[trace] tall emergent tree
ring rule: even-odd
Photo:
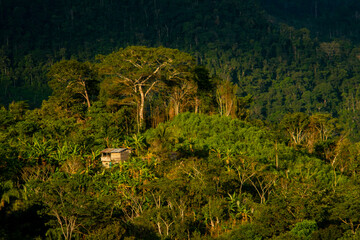
[[[237,97],[236,95],[238,88],[238,86],[227,80],[228,81],[223,81],[219,83],[216,92],[216,97],[218,102],[220,115],[230,116],[233,112],[233,116],[235,114],[236,110]]]
[[[131,46],[105,56],[99,56],[100,64],[100,71],[105,77],[103,84],[103,89],[105,89],[111,97],[120,98],[121,104],[130,104],[135,103],[137,107],[137,114],[138,130],[144,126],[144,116],[145,106],[151,92],[155,92],[163,86],[169,81],[183,81],[188,77],[191,69],[195,64],[193,57],[188,54],[175,49],[170,49],[161,47],[157,48],[149,48],[142,46]]]
[[[95,70],[93,65],[88,62],[83,63],[76,60],[62,60],[62,61],[55,63],[51,68],[47,76],[50,78],[49,84],[53,91],[53,95],[61,99],[72,99],[76,98],[80,96],[85,102],[87,106],[88,110],[90,110],[91,104],[91,96],[97,88],[98,79],[97,76],[97,71]]]

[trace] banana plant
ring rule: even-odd
[[[72,157],[82,155],[83,149],[84,148],[77,144],[73,144],[66,142],[65,142],[61,145],[63,146],[58,145],[57,149],[50,154],[51,159],[56,163],[61,164],[62,164],[67,160]]]
[[[127,137],[125,140],[125,144],[129,147],[135,148],[136,155],[140,155],[145,149],[146,146],[145,141],[145,137],[143,135],[139,134],[135,134],[131,137]]]
[[[14,183],[10,180],[4,182],[0,182],[0,192],[1,196],[0,201],[0,210],[6,206],[7,205],[12,205],[12,209],[13,208],[16,210],[19,206],[19,200],[21,203],[21,199],[23,196],[22,192],[14,186]]]
[[[25,154],[24,152],[25,157],[31,165],[45,164],[50,161],[50,157],[51,153],[54,149],[50,142],[45,139],[39,140],[38,139],[34,137],[31,142],[23,142],[23,144],[25,148]]]
[[[229,214],[234,223],[239,219],[243,222],[247,222],[252,220],[251,216],[249,215],[251,214],[250,210],[247,209],[245,205],[242,204],[240,196],[235,193],[237,192],[235,192],[232,194],[228,193],[228,197],[226,197],[226,198],[228,205]]]

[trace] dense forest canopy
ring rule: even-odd
[[[358,17],[360,8],[358,1],[326,1],[239,0],[205,1],[172,0],[134,1],[95,0],[49,1],[0,0],[0,239],[296,239],[360,239],[359,199],[360,142],[360,58]],[[106,148],[126,148],[132,151],[130,159],[108,168],[103,167],[100,159],[101,151]]]

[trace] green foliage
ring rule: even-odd
[[[126,230],[120,223],[116,222],[115,222],[111,224],[105,223],[107,224],[102,227],[101,227],[93,233],[88,236],[87,239],[100,240],[100,239],[109,240],[116,239],[120,239],[123,237]]]
[[[292,114],[289,114],[285,115],[280,124],[283,128],[285,128],[288,133],[290,138],[294,145],[300,145],[302,142],[306,134],[305,132],[307,127],[309,123],[309,120],[307,115],[303,113],[296,113]]]
[[[52,99],[66,111],[72,110],[75,114],[79,112],[73,110],[76,106],[79,102],[86,101],[87,109],[90,110],[91,104],[91,100],[97,97],[98,93],[98,79],[97,72],[93,65],[87,62],[86,63],[82,63],[75,60],[63,60],[58,62],[51,66],[48,75],[50,79],[49,84],[53,91],[53,97]]]
[[[32,226],[37,229],[37,235],[55,238],[83,238],[96,239],[118,235],[124,238],[147,239],[186,239],[190,236],[195,238],[244,239],[288,238],[307,239],[311,237],[340,236],[346,237],[349,230],[354,237],[357,233],[356,203],[357,145],[344,138],[336,139],[334,120],[325,114],[303,115],[308,121],[306,133],[312,132],[319,143],[334,142],[322,150],[324,155],[311,153],[305,148],[294,148],[287,146],[287,138],[263,123],[251,123],[225,116],[188,113],[179,114],[175,118],[141,134],[134,134],[135,121],[129,122],[128,109],[121,107],[119,111],[109,112],[99,100],[86,115],[85,119],[54,114],[57,110],[45,114],[49,106],[45,104],[43,109],[28,110],[22,118],[13,119],[10,111],[3,108],[4,124],[1,156],[4,160],[0,169],[8,174],[2,176],[3,187],[1,191],[4,206],[0,211],[5,220],[11,219],[17,214],[34,214],[35,221]],[[107,169],[101,168],[99,153],[104,147],[134,147],[133,158]],[[34,134],[18,129],[27,122],[33,122],[39,130]],[[331,224],[342,227],[337,234],[331,229],[326,227]],[[3,236],[10,236],[8,231],[3,230]]]
[[[137,239],[356,239],[360,233],[358,189],[359,159],[358,127],[359,123],[359,49],[347,40],[312,38],[312,32],[286,25],[261,10],[260,5],[253,1],[163,1],[39,1],[31,2],[2,0],[0,4],[0,33],[2,37],[0,51],[0,101],[10,107],[0,107],[0,238]],[[101,167],[99,152],[106,147],[132,147],[134,153],[129,160],[107,169]],[[272,8],[284,6],[288,9],[299,6],[297,1],[278,1]],[[46,75],[53,93],[38,109],[30,110],[49,95]],[[323,10],[337,5],[319,0],[317,6]],[[320,22],[324,24],[325,16],[316,11]],[[100,53],[94,62],[87,62]],[[341,3],[346,10],[348,3]]]
[[[264,130],[253,126],[250,124],[240,120],[223,117],[217,115],[212,117],[204,115],[198,114],[185,113],[178,116],[171,122],[167,123],[156,129],[150,130],[145,134],[149,142],[159,139],[165,144],[174,143],[169,146],[169,151],[178,151],[182,154],[192,155],[207,156],[212,152],[217,151],[224,153],[228,152],[232,155],[246,155],[250,157],[256,157],[264,163],[268,163],[276,156],[269,156],[273,151],[274,143]],[[164,130],[174,134],[164,135],[159,132]]]
[[[54,173],[46,181],[40,182],[29,182],[28,187],[32,198],[36,199],[39,203],[43,205],[42,214],[48,215],[50,220],[48,224],[52,227],[49,232],[52,236],[54,229],[66,239],[70,239],[75,235],[84,235],[89,231],[97,228],[97,225],[103,222],[98,218],[105,219],[110,219],[113,213],[113,208],[111,208],[111,200],[113,200],[110,194],[105,196],[103,195],[94,195],[94,191],[98,191],[97,184],[88,176],[80,174],[74,174],[70,176],[62,173]]]
[[[332,218],[335,219],[340,220],[345,227],[350,230],[354,238],[357,233],[360,225],[360,220],[356,212],[359,212],[360,203],[357,197],[358,192],[358,188],[354,185],[349,182],[340,186],[335,196],[334,202],[334,206],[331,210]],[[359,180],[355,180],[356,183]]]
[[[4,182],[1,182],[0,188],[1,186],[0,195],[1,193],[0,206],[0,210],[8,205],[10,205],[11,204],[14,209],[17,210],[19,203],[19,199],[21,199],[21,192],[15,187],[13,182],[11,180]],[[15,200],[15,203],[12,202]]]
[[[311,239],[311,234],[315,231],[317,230],[317,225],[316,221],[312,220],[305,220],[303,221],[298,223],[292,228],[290,232],[295,235],[299,237],[299,239]]]
[[[246,225],[241,225],[236,229],[234,230],[229,234],[225,237],[221,237],[218,239],[229,239],[233,240],[237,239],[242,240],[258,240],[263,239],[261,236],[261,234],[259,232],[258,226],[254,224],[244,224]]]
[[[322,229],[320,229],[317,231],[313,232],[311,239],[317,240],[324,239],[337,239],[341,238],[342,234],[342,232],[339,226],[333,225],[331,225],[326,228]]]
[[[230,81],[239,85],[238,96],[254,96],[250,106],[249,117],[278,121],[287,112],[327,112],[337,116],[343,114],[343,120],[351,132],[357,129],[356,114],[350,114],[356,109],[358,69],[358,48],[348,40],[336,35],[340,33],[357,40],[356,26],[350,23],[356,22],[359,5],[353,1],[348,2],[304,1],[304,6],[295,1],[288,2],[278,0],[272,4],[267,1],[241,1],[229,0],[222,2],[189,1],[179,0],[169,2],[162,0],[154,2],[139,1],[135,3],[127,1],[89,1],[85,3],[81,1],[68,2],[63,4],[38,1],[30,5],[24,1],[16,2],[5,0],[1,5],[3,19],[0,34],[2,38],[0,53],[0,79],[2,87],[1,102],[6,105],[14,100],[28,100],[31,107],[40,106],[42,100],[50,95],[46,74],[58,60],[69,63],[77,61],[71,59],[90,60],[99,53],[106,54],[125,46],[137,45],[153,47],[162,46],[178,49],[193,54],[197,63],[207,67],[211,77],[217,76],[221,79]],[[62,106],[70,105],[75,112],[82,112],[86,109],[80,98],[60,102]],[[200,112],[217,111],[210,106],[214,103],[206,94],[200,94],[202,104],[198,106]],[[199,76],[204,76],[204,71],[194,70],[200,91],[209,90],[207,76],[200,80]],[[119,100],[111,98],[108,104],[118,110]],[[107,90],[119,90],[108,84]],[[296,21],[285,21],[290,17]],[[44,25],[44,19],[51,19]],[[28,19],[28,21],[20,21],[16,19]],[[279,16],[283,21],[276,21]]]
[[[105,78],[101,85],[102,99],[111,108],[123,105],[135,105],[137,110],[137,115],[138,131],[145,127],[145,109],[148,104],[150,96],[163,90],[166,89],[166,85],[180,85],[184,82],[192,83],[189,79],[191,75],[191,71],[195,64],[192,56],[178,50],[160,47],[158,48],[150,48],[139,46],[131,46],[112,53],[106,56],[98,56],[100,70]],[[186,85],[171,89],[176,93],[171,94],[176,105],[175,114],[178,114],[180,106],[188,95],[192,95],[189,92],[193,86]]]

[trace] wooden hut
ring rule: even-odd
[[[119,163],[120,161],[124,161],[128,160],[130,156],[131,150],[126,148],[108,148],[101,151],[101,157],[102,165],[107,168],[109,168],[113,165]]]

